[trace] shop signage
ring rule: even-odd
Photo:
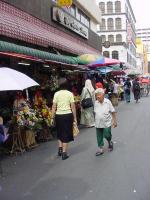
[[[127,25],[127,42],[130,43],[132,42],[132,31],[131,24],[129,22]]]
[[[67,28],[75,32],[85,38],[88,39],[89,35],[88,37],[88,28],[83,25],[75,19],[72,17],[67,13],[61,9],[57,7],[53,7],[52,12],[52,19],[56,22],[57,22]]]
[[[57,0],[57,5],[61,7],[70,7],[72,5],[73,1],[74,0]]]

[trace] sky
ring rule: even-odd
[[[131,5],[136,19],[136,28],[150,28],[150,11],[149,0],[130,0]]]

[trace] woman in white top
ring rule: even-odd
[[[93,106],[92,107],[86,108],[81,107],[81,119],[80,124],[85,125],[87,127],[93,127],[95,125],[94,122],[94,111]],[[85,82],[85,86],[82,91],[81,98],[81,103],[83,99],[86,99],[91,97],[93,102],[93,104],[94,106],[95,98],[95,91],[92,85],[91,80],[87,79]]]

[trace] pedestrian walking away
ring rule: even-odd
[[[81,117],[80,124],[84,125],[84,126],[89,128],[94,126],[95,125],[94,122],[94,110],[93,106],[95,101],[95,91],[92,85],[91,80],[87,79],[85,82],[85,86],[82,91],[81,98]],[[92,102],[93,103],[85,108],[82,104],[82,101],[87,100],[87,99],[91,99]]]
[[[136,102],[137,104],[138,102],[138,101],[140,98],[140,85],[137,78],[135,78],[135,80],[133,82],[133,90],[134,98]]]
[[[95,91],[96,99],[94,107],[95,119],[95,123],[97,139],[98,151],[96,152],[96,156],[100,156],[101,155],[104,153],[104,148],[103,150],[104,144],[104,138],[106,139],[108,143],[108,147],[111,152],[113,149],[113,144],[112,140],[111,127],[117,127],[116,112],[110,100],[105,98],[105,93],[103,89],[101,88],[100,88]]]
[[[131,95],[130,97],[131,91],[131,83],[129,78],[125,81],[124,85],[124,89],[125,99],[127,103],[131,103],[130,102]]]
[[[62,156],[62,160],[66,160],[69,156],[68,155],[68,143],[74,140],[73,135],[73,123],[77,123],[76,115],[76,111],[75,106],[73,94],[67,90],[67,81],[65,78],[61,78],[63,79],[60,79],[60,91],[56,92],[54,96],[52,110],[52,125],[54,122],[54,116],[55,118],[56,126],[58,141],[59,148],[58,149],[58,156]],[[55,114],[56,112],[56,116]]]

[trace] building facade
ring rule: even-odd
[[[145,47],[147,51],[148,57],[149,62],[150,60],[150,28],[144,28],[142,29],[137,29],[136,32],[138,38],[141,38],[142,41],[145,46]]]
[[[141,39],[139,38],[137,38],[136,40],[137,52],[136,50],[137,54],[137,69],[140,74],[144,74],[145,68],[145,62],[144,57],[145,59],[144,52],[144,45]]]
[[[101,9],[102,15],[102,21],[100,26],[99,27],[98,34],[102,37],[103,47],[103,55],[111,58],[118,59],[123,62],[125,63],[128,68],[135,68],[136,66],[136,37],[135,26],[136,20],[130,3],[129,0],[98,0],[100,9]],[[109,45],[105,47],[106,44],[110,44]]]
[[[55,0],[32,0],[28,1],[24,0],[4,0],[0,2],[0,21],[1,25],[0,28],[1,42],[9,42],[9,48],[11,44],[22,45],[22,46],[44,51],[48,53],[56,53],[56,54],[76,56],[82,54],[88,53],[95,54],[100,54],[102,50],[102,44],[100,39],[96,32],[95,26],[100,23],[101,19],[100,10],[96,3],[96,0],[93,3],[94,10],[88,6],[84,6],[79,0],[74,1],[74,4],[69,8],[58,8]]]
[[[97,30],[97,24],[100,24],[101,22],[101,14],[100,9],[96,1],[96,0],[78,0],[74,1],[78,7],[84,8],[84,13],[90,17],[90,26],[91,30],[95,32],[96,34]],[[84,24],[87,22],[83,21]]]

